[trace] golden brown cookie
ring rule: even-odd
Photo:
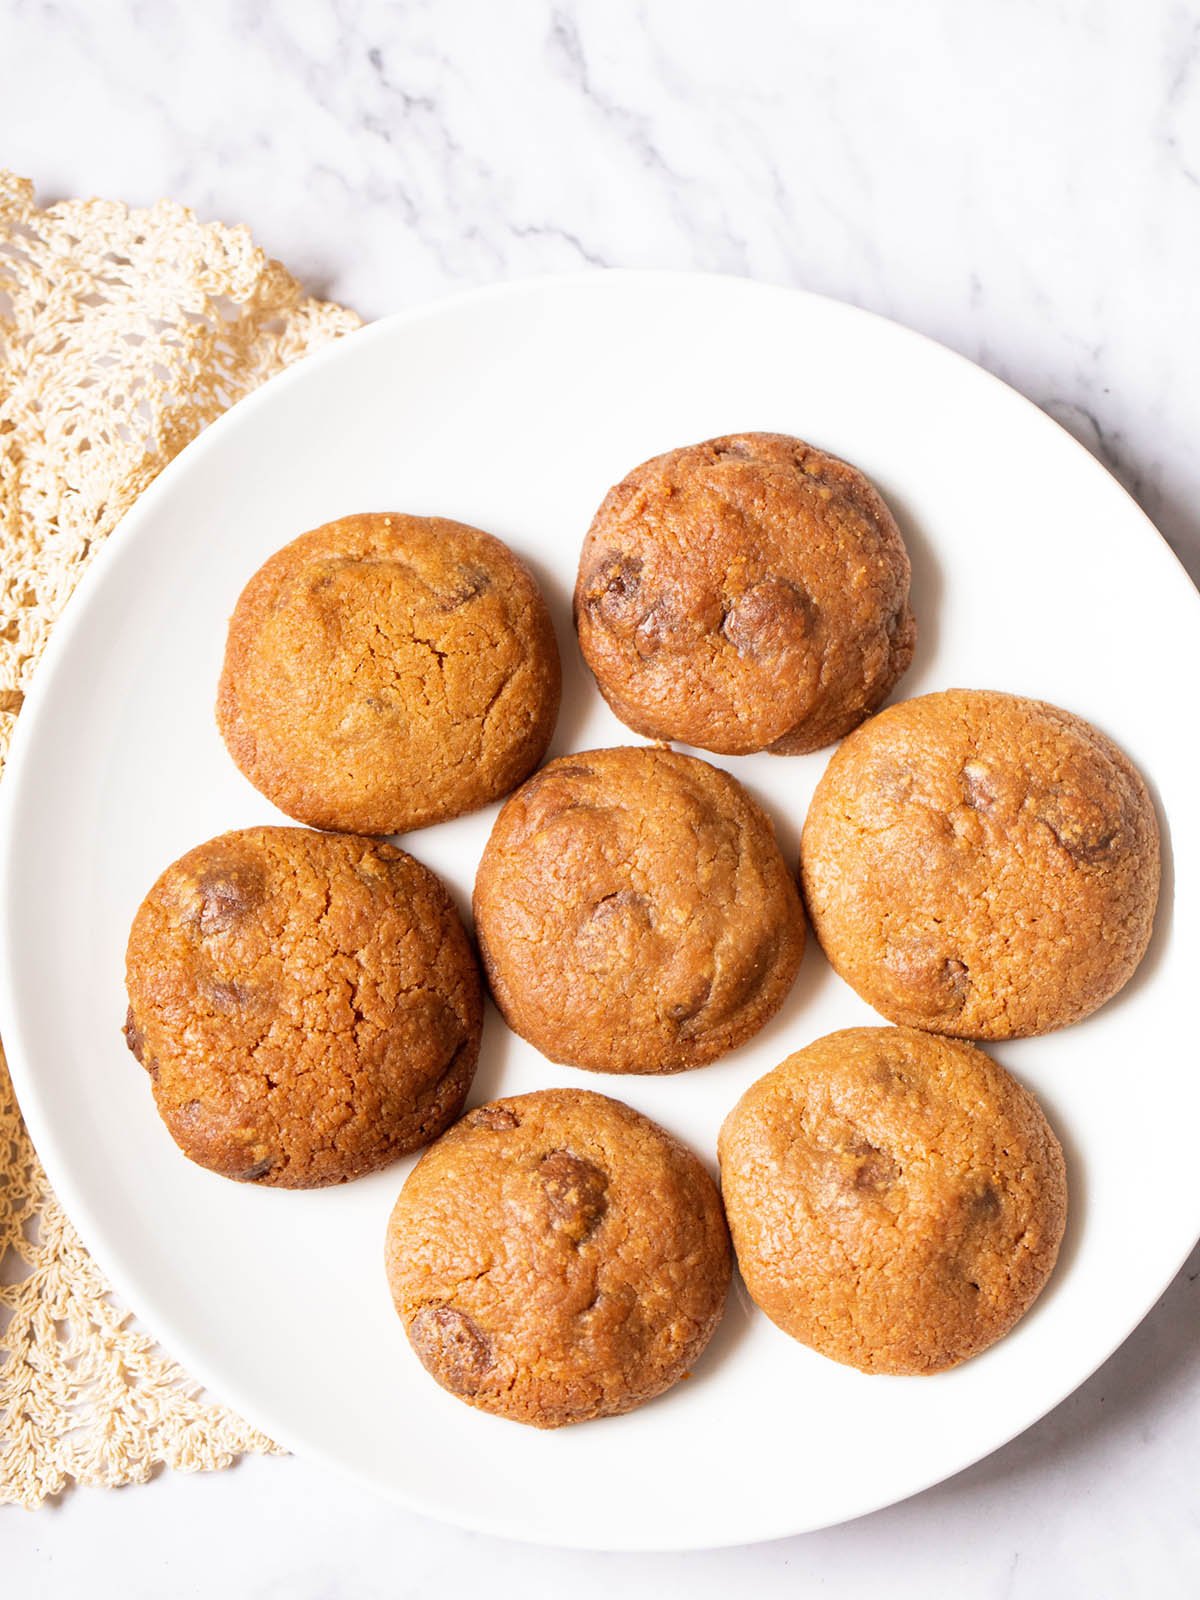
[[[274,554],[247,583],[231,619],[217,705],[217,722],[234,761],[250,781],[285,813],[313,826],[372,834],[401,833],[481,807],[510,791],[540,762],[553,732],[560,696],[560,667],[552,625],[537,584],[526,566],[499,540],[477,529],[443,519],[370,514],[345,517],[303,535]]]
[[[1067,1193],[1062,1149],[1034,1098],[977,1047],[904,1028],[855,1028],[821,1038],[754,1083],[726,1119],[719,1140],[722,1190],[741,1273],[754,1300],[782,1330],[825,1355],[868,1372],[915,1374],[942,1371],[978,1353],[1008,1332],[1038,1296],[1053,1268],[1065,1225]]]
[[[474,914],[481,952],[496,1003],[511,1027],[552,1060],[608,1072],[663,1073],[703,1065],[744,1042],[778,1010],[794,979],[804,950],[805,924],[797,886],[780,853],[771,822],[736,780],[705,762],[661,747],[623,747],[570,755],[551,763],[526,783],[502,808],[480,863],[474,892]]]
[[[127,947],[127,1043],[150,1076],[157,1108],[177,1144],[192,1160],[227,1177],[290,1188],[328,1185],[362,1175],[435,1138],[458,1115],[473,1077],[480,1041],[482,1001],[478,967],[462,924],[439,878],[406,853],[373,839],[267,826],[228,833],[188,852],[161,875],[136,914]]]
[[[1159,884],[1159,841],[1153,805],[1138,771],[1115,745],[1087,722],[1053,706],[999,692],[951,690],[892,706],[850,736],[834,755],[815,792],[802,837],[803,883],[814,930],[834,969],[889,1020],[961,1037],[1003,1039],[1043,1033],[1086,1017],[1119,989],[1136,969],[1150,937]]]
[[[912,660],[916,628],[909,606],[910,565],[902,537],[886,505],[862,473],[847,463],[785,434],[753,433],[724,437],[669,452],[640,465],[608,493],[585,538],[575,594],[575,615],[582,652],[614,714],[638,733],[735,755],[768,748],[783,755],[812,751],[844,735],[880,704]]]
[[[663,1392],[687,1373],[706,1345],[722,1314],[731,1272],[728,1236],[717,1188],[695,1156],[663,1129],[621,1102],[582,1090],[552,1089],[492,1102],[472,1111],[425,1153],[403,1188],[388,1225],[385,1262],[393,1297],[415,1352],[439,1385],[476,1407],[542,1428],[622,1413]]]

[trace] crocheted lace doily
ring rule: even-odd
[[[186,209],[164,201],[144,211],[105,201],[68,201],[38,209],[31,183],[0,170],[0,766],[28,683],[52,627],[89,560],[140,492],[203,426],[282,367],[359,324],[352,312],[307,297],[285,269],[256,248],[247,230],[200,222]],[[22,1122],[0,1049],[0,1501],[33,1507],[71,1482],[107,1487],[145,1480],[159,1462],[184,1470],[223,1468],[242,1452],[275,1450],[270,1440],[206,1396],[118,1306],[52,1193]]]

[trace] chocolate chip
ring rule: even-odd
[[[177,1108],[173,1115],[173,1121],[186,1130],[192,1130],[202,1123],[204,1116],[204,1110],[201,1100],[193,1098]]]
[[[488,1104],[472,1110],[463,1120],[465,1126],[482,1128],[493,1131],[510,1131],[520,1127],[520,1118],[516,1112],[501,1104]]]
[[[542,1156],[537,1172],[546,1192],[553,1227],[578,1244],[595,1230],[607,1210],[608,1175],[593,1163],[564,1149],[556,1149]]]
[[[617,552],[609,552],[598,563],[585,583],[584,602],[612,632],[624,633],[633,632],[648,609],[639,603],[643,563],[640,558]]]
[[[209,937],[225,932],[261,902],[263,890],[262,881],[256,869],[245,863],[233,862],[223,870],[212,870],[201,875],[196,885],[199,902],[198,922],[202,937]]]
[[[776,656],[782,651],[801,642],[811,631],[815,610],[814,602],[801,586],[787,578],[772,576],[763,579],[740,594],[726,607],[720,630],[739,655],[757,660]]]
[[[272,1158],[268,1157],[254,1163],[251,1167],[236,1175],[239,1181],[251,1182],[258,1181],[269,1173],[274,1163]]]
[[[443,612],[448,612],[462,608],[492,588],[494,583],[490,575],[483,568],[461,568],[458,581],[452,590],[439,598],[437,609]]]
[[[669,643],[678,626],[676,609],[669,596],[663,596],[647,609],[638,623],[634,633],[634,647],[642,659],[648,659]]]
[[[144,1064],[144,1035],[136,1023],[131,1005],[127,1010],[126,1020],[122,1031],[128,1048],[140,1064]]]
[[[549,783],[558,778],[585,778],[593,775],[593,769],[583,764],[572,763],[563,765],[555,765],[544,768],[526,782],[521,792],[526,799],[535,794]]]
[[[258,997],[257,992],[253,987],[235,980],[229,981],[205,979],[201,981],[202,990],[215,1011],[228,1015],[236,1014],[252,1004]]]
[[[942,964],[940,978],[942,988],[955,1010],[960,1008],[965,1001],[969,986],[969,969],[965,963],[955,958],[947,958]]]
[[[388,888],[396,882],[398,864],[400,859],[399,852],[387,845],[379,844],[367,846],[353,865],[353,870],[360,881],[372,889]]]
[[[527,814],[529,821],[537,828],[545,827],[567,813],[578,811],[593,811],[598,809],[582,796],[577,780],[592,776],[592,769],[584,765],[571,764],[564,766],[551,765],[530,778],[519,792],[521,801],[529,808]]]
[[[957,958],[946,956],[933,938],[915,937],[889,946],[885,953],[884,964],[897,981],[897,992],[906,1006],[919,1014],[932,1018],[954,1015],[963,1008],[970,988],[970,977],[967,965]]]
[[[998,1215],[1001,1209],[1000,1199],[992,1184],[987,1184],[971,1198],[971,1210],[980,1218],[986,1218]]]
[[[850,1148],[850,1154],[857,1159],[852,1185],[855,1190],[874,1192],[880,1192],[890,1187],[900,1175],[900,1168],[888,1153],[864,1139],[856,1142]]]
[[[581,803],[575,799],[576,791],[571,780],[586,778],[593,775],[593,769],[585,765],[572,763],[565,765],[554,764],[542,769],[526,781],[519,792],[521,800],[527,803],[540,796],[539,806],[548,806],[552,815]],[[543,796],[543,791],[548,789],[550,794]]]
[[[409,1339],[422,1364],[445,1387],[458,1394],[469,1395],[476,1393],[493,1365],[491,1342],[473,1318],[451,1306],[428,1306],[417,1313],[408,1328]]]
[[[668,1017],[683,1031],[688,1023],[694,1020],[702,1010],[710,998],[712,990],[712,977],[705,977],[700,979],[687,999],[672,1005],[668,1008]]]
[[[608,894],[595,903],[590,914],[593,920],[603,920],[613,916],[631,914],[648,926],[650,922],[649,903],[646,896],[632,889],[622,889]]]
[[[991,769],[982,761],[973,760],[964,764],[960,776],[965,804],[972,809],[985,814],[996,804],[997,793]]]
[[[901,1070],[892,1063],[885,1061],[880,1061],[871,1070],[871,1078],[877,1083],[889,1089],[898,1084],[904,1084],[906,1080]]]
[[[1086,794],[1057,787],[1048,791],[1036,803],[1035,817],[1050,830],[1057,842],[1073,859],[1084,864],[1094,863],[1113,853],[1121,830],[1121,819],[1113,817],[1107,807]]]
[[[589,906],[582,906],[576,933],[579,955],[589,969],[606,970],[614,959],[624,967],[632,957],[631,952],[653,928],[651,905],[645,896],[633,889],[626,888],[611,892]]]
[[[885,757],[878,762],[874,768],[871,798],[880,808],[884,815],[889,809],[907,806],[913,803],[916,787],[915,776],[911,766]]]

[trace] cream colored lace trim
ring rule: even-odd
[[[255,247],[247,229],[200,223],[189,210],[166,202],[138,211],[105,201],[69,201],[38,210],[30,183],[0,170],[0,765],[32,671],[65,602],[96,549],[163,466],[211,420],[282,367],[358,324],[352,312],[306,297],[290,274]],[[267,1438],[212,1401],[119,1308],[51,1192],[23,1125],[0,1051],[0,1502],[35,1506],[71,1481],[103,1487],[145,1480],[159,1462],[184,1470],[225,1467],[241,1452],[275,1450]]]

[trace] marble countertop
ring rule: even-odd
[[[1200,578],[1200,295],[1200,11],[1191,0],[1025,0],[995,8],[953,0],[743,0],[737,8],[695,0],[508,1],[275,0],[151,6],[139,0],[0,0],[0,160],[35,179],[42,198],[92,193],[144,204],[168,194],[210,217],[243,222],[311,286],[373,317],[465,285],[598,264],[722,270],[815,289],[879,311],[947,343],[1024,391],[1092,449],[1147,509],[1195,578]],[[735,1593],[915,1596],[950,1587],[958,1597],[1193,1596],[1200,1586],[1198,1251],[1140,1330],[1090,1382],[1042,1423],[987,1461],[909,1502],[838,1529],[766,1546],[694,1556],[590,1556],[525,1548],[436,1526],[373,1499],[299,1460],[254,1460],[206,1478],[170,1477],[118,1493],[76,1492],[38,1514],[0,1513],[0,1569],[6,1594],[39,1595],[326,1597],[467,1592],[649,1595],[674,1584],[701,1598]]]

